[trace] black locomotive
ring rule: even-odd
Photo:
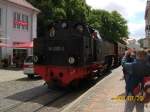
[[[39,74],[49,85],[49,82],[54,81],[58,83],[58,84],[62,86],[66,86],[73,82],[76,82],[91,75],[95,70],[100,71],[105,69],[109,69],[110,67],[115,66],[119,64],[121,55],[124,53],[126,46],[123,44],[110,42],[102,39],[98,31],[92,28],[86,24],[81,22],[73,21],[59,21],[53,23],[48,26],[48,32],[45,37],[35,39],[34,42],[34,69],[37,74]]]

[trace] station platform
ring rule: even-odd
[[[122,81],[122,75],[123,77],[122,71],[122,67],[118,67],[117,69],[112,70],[112,73],[110,74],[102,80],[100,81],[94,86],[85,93],[72,103],[66,108],[61,112],[124,112],[124,108],[125,100],[120,100],[115,98],[119,98],[116,96],[124,96],[125,94],[125,83],[123,79]],[[145,108],[145,112],[150,112],[150,107],[148,103]],[[134,112],[136,112],[135,110],[134,108]]]

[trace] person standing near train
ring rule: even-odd
[[[146,59],[148,64],[150,65],[150,49],[148,49],[147,51],[146,49],[147,55]]]
[[[125,63],[130,63],[135,62],[136,58],[136,54],[135,53],[137,52],[132,52],[128,50],[128,51],[125,52],[125,54],[122,59],[121,63],[122,67],[123,67]],[[122,80],[124,79],[126,82],[127,76],[124,71],[124,68],[123,70],[123,76],[121,80]]]
[[[136,56],[135,52],[127,51],[126,50],[125,54],[122,59],[121,63],[122,67],[126,62],[131,63],[135,61]]]
[[[144,77],[146,74],[150,74],[150,67],[147,66],[146,61],[146,57],[147,55],[145,51],[141,50],[139,51],[137,51],[136,56],[136,61],[132,62],[134,63],[129,63],[125,62],[123,66],[124,73],[128,76],[128,77],[125,82],[126,84],[126,89],[125,87],[126,93],[126,98],[128,97],[129,96],[133,96],[133,97],[135,96],[134,92],[135,88],[140,82],[141,84]],[[129,101],[127,98],[125,103],[125,107],[124,112],[133,112],[134,107],[136,107],[136,111],[139,112],[144,112],[144,103],[136,101],[137,100]]]

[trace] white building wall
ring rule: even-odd
[[[37,13],[33,13],[32,20],[32,38],[36,38],[37,36]]]
[[[1,38],[0,36],[1,39],[0,40],[4,43],[6,43],[7,39],[6,41],[7,37],[7,4],[1,1],[0,2],[0,6],[2,13],[1,11],[2,15],[1,20],[2,18],[1,22],[2,20],[1,24],[2,23],[0,27]],[[4,58],[6,56],[7,52],[7,48],[1,48],[2,50],[2,58]]]
[[[143,47],[146,48],[150,48],[150,1],[147,1],[145,13],[145,36],[146,36],[143,41]]]
[[[6,26],[5,28],[6,24],[6,5],[2,3],[0,3],[0,6],[2,13],[1,21],[2,20],[0,27],[0,32],[2,36],[1,37],[1,38],[5,38],[5,32]]]
[[[145,48],[149,47],[147,39],[144,39],[143,42],[143,47]]]
[[[143,47],[146,48],[150,48],[150,38],[144,38],[143,41]]]
[[[138,44],[137,41],[134,39],[128,39],[127,42],[127,47],[132,49],[139,50],[141,49],[140,46],[139,42]]]
[[[2,26],[0,26],[0,32],[2,32],[2,34],[1,38],[6,38],[2,40],[7,43],[7,44],[12,46],[13,44],[13,42],[30,42],[35,38],[37,37],[37,12],[32,10],[33,9],[30,9],[17,5],[4,1],[2,1],[0,0],[0,7],[2,10]],[[28,22],[29,20],[28,26],[28,30],[17,29],[13,27],[13,25],[14,19],[13,21],[14,12],[15,12],[29,16],[28,17]],[[13,53],[13,48],[2,48],[2,58],[9,56],[7,55],[12,55]],[[31,55],[32,51],[31,49],[28,49],[28,55]]]

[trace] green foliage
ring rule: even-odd
[[[124,38],[128,38],[128,29],[126,20],[116,11],[114,11],[110,13],[108,11],[102,10],[92,10],[89,17],[88,22],[92,26],[98,29],[99,30],[102,37],[103,38],[104,38],[111,41],[118,41],[123,39]]]
[[[46,27],[49,22],[61,19],[75,20],[80,21],[86,22],[91,26],[96,29],[100,31],[101,36],[106,39],[113,41],[118,41],[122,39],[123,38],[127,38],[128,36],[128,32],[127,21],[116,11],[109,12],[104,10],[93,10],[86,4],[85,0],[26,0],[28,1],[34,5],[36,7],[41,10],[41,12],[38,16],[38,36],[40,37],[44,36],[44,32],[46,32],[47,28],[48,27]]]
[[[66,5],[65,5],[64,9],[66,13],[66,19],[71,20],[86,21],[88,16],[88,9],[89,11],[88,7],[89,8],[86,4],[85,0],[64,0]]]
[[[128,38],[129,33],[128,30],[127,22],[117,11],[113,11],[111,14],[113,19],[113,26],[112,26],[114,30],[115,31],[116,31],[115,35],[113,36],[116,37],[116,40],[120,40],[122,38]]]

